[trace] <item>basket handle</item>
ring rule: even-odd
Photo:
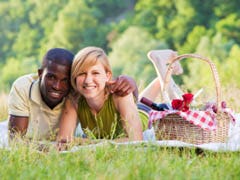
[[[166,91],[169,84],[169,83],[173,68],[172,66],[174,62],[179,61],[185,58],[192,58],[199,59],[206,62],[210,65],[211,71],[212,72],[215,84],[216,93],[217,103],[217,109],[220,109],[221,97],[221,92],[219,76],[215,65],[214,64],[211,60],[205,57],[203,57],[197,54],[184,54],[175,57],[171,59],[170,59],[168,68],[164,79],[163,92],[163,99],[167,97],[167,93]]]

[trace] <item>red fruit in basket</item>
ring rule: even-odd
[[[221,104],[222,109],[223,108],[227,108],[227,105],[225,101],[222,101]]]
[[[179,99],[173,99],[171,103],[173,109],[176,110],[181,110],[183,107],[183,101]]]
[[[186,105],[189,105],[192,101],[194,96],[192,95],[194,94],[189,93],[185,93],[187,94],[182,95],[184,101]]]
[[[213,104],[212,107],[213,112],[216,113],[217,113],[217,108],[216,104]]]
[[[189,110],[189,106],[192,101],[194,96],[192,95],[194,94],[188,93],[187,93],[183,95],[182,94],[183,100],[179,99],[173,99],[171,105],[172,103],[172,108],[176,110],[180,110],[184,112],[188,111]]]
[[[184,106],[182,109],[183,112],[185,112],[189,110],[189,106]]]

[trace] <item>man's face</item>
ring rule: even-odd
[[[47,67],[43,69],[39,69],[38,72],[40,80],[40,90],[43,101],[51,108],[53,108],[60,103],[63,99],[69,93],[70,87],[70,72],[71,68],[70,66],[58,64],[51,61],[49,61]]]

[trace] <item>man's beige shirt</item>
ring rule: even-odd
[[[53,109],[49,108],[42,99],[39,88],[39,80],[37,74],[29,74],[19,78],[14,82],[9,95],[9,100],[8,104],[9,104],[8,108],[9,114],[17,116],[29,117],[29,122],[27,131],[26,136],[30,138],[39,139],[51,139],[55,136],[58,129],[60,117],[64,102],[63,102],[58,105]]]

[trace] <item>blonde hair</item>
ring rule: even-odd
[[[71,83],[74,90],[77,91],[76,83],[76,79],[79,74],[89,67],[94,65],[98,62],[101,62],[106,72],[110,72],[112,75],[112,72],[110,64],[108,58],[103,49],[102,49],[98,47],[90,46],[80,50],[75,56],[72,64],[71,73]]]

